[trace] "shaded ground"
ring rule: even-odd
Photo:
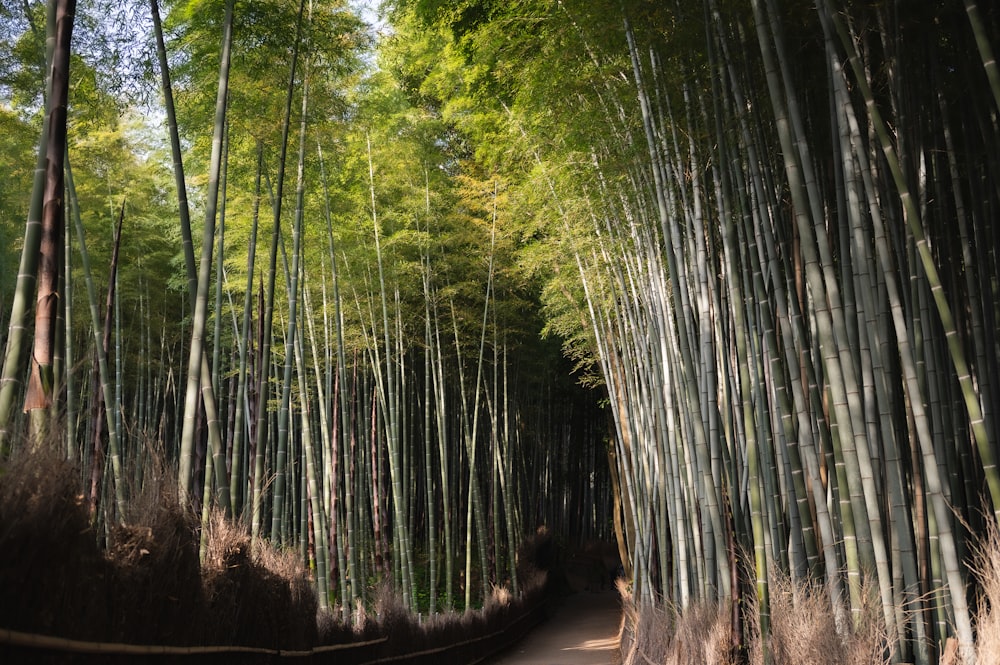
[[[487,661],[488,665],[610,665],[618,660],[619,631],[621,616],[621,608],[618,592],[611,590],[594,593],[582,591],[564,598],[553,616],[534,630],[523,640],[491,660]]]

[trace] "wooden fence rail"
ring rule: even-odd
[[[294,658],[294,663],[336,663],[340,665],[473,665],[489,658],[515,643],[545,618],[546,596],[542,595],[519,614],[505,617],[500,629],[459,641],[411,651],[407,645],[399,643],[391,634],[365,641],[318,646],[308,650],[292,650],[232,645],[190,646],[146,645],[85,641],[0,628],[0,663],[8,664],[19,663],[128,663],[147,662],[159,664],[175,662],[190,665],[203,662],[218,665],[228,663],[252,664],[261,663],[285,663]]]

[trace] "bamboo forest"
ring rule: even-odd
[[[273,555],[298,568],[290,593],[313,604],[281,634],[306,629],[315,644],[385,639],[363,629],[399,612],[417,625],[532,597],[540,578],[590,553],[602,582],[615,579],[625,610],[618,663],[1000,663],[1000,72],[1000,6],[979,0],[387,0],[365,4],[346,0],[0,0],[0,581],[0,588],[34,584],[0,613],[0,657],[38,657],[23,635],[146,645],[243,644],[238,637],[179,638],[137,617],[126,630],[118,592],[88,592],[100,577],[178,610],[193,593],[218,617],[223,583],[203,577],[215,559],[227,584]],[[191,551],[165,573],[148,572],[169,531]],[[266,622],[279,612],[265,594],[248,594],[237,610]],[[828,642],[811,653],[795,618]],[[94,620],[87,630],[60,618],[60,606]],[[684,617],[714,617],[683,638]]]

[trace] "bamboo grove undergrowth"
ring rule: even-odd
[[[972,663],[978,595],[968,566],[976,536],[1000,514],[997,425],[1000,292],[997,231],[1000,86],[994,57],[1000,12],[973,0],[917,3],[745,0],[587,2],[398,0],[386,3],[377,40],[341,2],[181,0],[151,3],[134,37],[144,47],[134,85],[159,89],[167,127],[136,118],[128,83],[102,78],[99,54],[115,40],[82,40],[71,74],[67,189],[77,246],[68,243],[63,347],[123,367],[113,392],[110,365],[90,382],[88,361],[55,363],[55,428],[93,482],[94,519],[112,525],[154,456],[176,463],[182,501],[221,508],[314,564],[320,598],[349,614],[379,580],[391,579],[409,606],[424,612],[470,605],[513,576],[518,538],[544,522],[577,540],[615,534],[638,607],[728,604],[755,593],[761,633],[769,634],[769,585],[776,576],[823,585],[841,631],[849,631],[876,594],[892,661],[930,664],[952,636]],[[21,165],[14,183],[37,196],[0,196],[4,226],[28,224],[20,280],[1,294],[11,315],[0,397],[2,445],[21,445],[25,351],[44,174]],[[27,3],[21,31],[2,34],[24,64],[2,63],[3,122],[13,136],[37,136],[43,126],[47,80],[11,75],[54,60],[55,12],[47,56],[42,24],[53,3]],[[115,318],[99,319],[89,255],[105,257],[118,207],[125,216]],[[93,14],[116,4],[82,2],[74,36],[103,29]],[[188,199],[205,218],[200,246],[194,239]],[[107,96],[119,100],[115,116],[95,110]],[[83,283],[91,294],[91,313],[79,306]],[[25,9],[0,2],[12,18]]]

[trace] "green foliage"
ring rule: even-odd
[[[0,105],[0,163],[4,171],[4,177],[0,179],[0,274],[9,275],[16,274],[30,197],[32,178],[40,129],[35,123],[26,121],[21,116],[10,109]],[[13,279],[0,280],[0,311],[8,310],[14,283]]]
[[[39,110],[42,106],[42,94],[45,77],[45,2],[25,3],[21,6],[13,7],[11,2],[2,2],[0,6],[0,78],[0,99],[7,100],[17,107]]]
[[[232,136],[262,139],[274,147],[280,134],[291,52],[295,36],[299,3],[291,0],[269,0],[238,5],[235,12],[228,119]],[[213,111],[223,2],[215,0],[193,0],[176,4],[165,20],[165,28],[170,36],[168,44],[182,130],[196,144],[203,139]],[[303,28],[303,48],[307,61],[299,76],[309,76],[312,95],[309,114],[320,123],[342,117],[347,109],[344,97],[346,84],[359,66],[358,53],[366,38],[363,25],[346,7],[346,2],[336,1],[317,3]]]
[[[157,142],[149,136],[152,129],[135,116],[128,116],[110,129],[72,135],[70,157],[96,283],[103,289],[107,284],[113,230],[121,204],[126,202],[118,283],[123,312],[133,312],[123,324],[126,338],[142,340],[144,327],[148,325],[159,331],[165,323],[183,320],[181,288],[187,288],[177,271],[184,272],[179,256],[180,243],[169,163],[162,148],[149,150]],[[74,312],[79,318],[75,327],[87,342],[80,348],[86,348],[91,339],[84,333],[89,327],[89,316],[85,307],[77,307]],[[85,302],[83,278],[77,273],[74,279],[78,302]],[[176,345],[180,331],[170,326],[164,329],[171,343]],[[146,309],[149,320],[139,319],[140,299]],[[138,370],[139,362],[129,362],[127,366]],[[79,271],[79,257],[74,257],[75,270]],[[138,354],[142,350],[133,344],[132,351]]]

